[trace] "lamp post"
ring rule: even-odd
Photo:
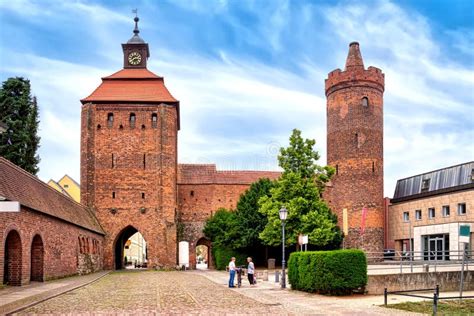
[[[287,218],[288,210],[284,207],[282,207],[279,211],[279,216],[282,223],[282,274],[281,287],[282,289],[286,288],[286,284],[285,265],[285,221]]]

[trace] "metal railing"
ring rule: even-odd
[[[439,285],[435,285],[437,286],[433,289],[420,289],[401,291],[388,291],[386,287],[384,290],[384,305],[387,306],[388,300],[388,295],[395,295],[413,297],[426,299],[433,300],[433,315],[437,315],[439,300],[444,300],[457,299],[461,300],[464,298],[474,298],[474,296],[462,296],[461,292],[459,296],[452,296],[440,297]],[[433,291],[433,296],[427,296],[415,294],[410,294],[416,292],[426,292],[428,291]]]
[[[443,250],[441,251],[395,251],[388,254],[385,252],[366,252],[367,259],[369,264],[368,271],[375,270],[398,270],[400,273],[427,272],[431,271],[436,272],[440,269],[443,271],[455,271],[462,266],[464,259],[465,270],[474,269],[474,251],[470,250]]]

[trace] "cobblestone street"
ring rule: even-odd
[[[47,314],[84,313],[104,314],[119,313],[148,314],[160,313],[165,314],[204,314],[208,315],[227,314],[256,314],[291,315],[279,304],[267,304],[256,301],[235,291],[215,283],[204,277],[192,273],[174,272],[150,272],[120,272],[110,274],[94,283],[39,304],[20,313],[23,314]]]

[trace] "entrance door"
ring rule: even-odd
[[[423,240],[424,240],[423,244],[425,248],[424,251],[425,255],[424,258],[432,261],[436,260],[439,261],[445,260],[449,260],[449,234],[444,234],[440,235],[435,235],[423,236]]]

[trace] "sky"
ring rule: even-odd
[[[474,160],[474,2],[470,0],[331,1],[281,0],[148,0],[123,1],[0,0],[0,81],[16,76],[29,78],[40,107],[41,162],[39,176],[43,180],[58,179],[66,174],[80,180],[80,100],[90,94],[101,82],[101,78],[121,69],[123,61],[121,45],[131,37],[134,25],[132,9],[138,8],[140,36],[149,43],[151,55],[147,65],[150,70],[164,77],[166,86],[180,102],[181,120],[178,161],[182,163],[216,163],[219,169],[278,170],[277,155],[280,147],[287,145],[292,128],[301,129],[303,137],[316,139],[316,148],[321,155],[320,164],[326,164],[326,105],[324,81],[330,71],[344,67],[350,41],[359,41],[365,65],[381,68],[385,74],[384,115],[384,196],[392,197],[397,179],[465,162]]]

